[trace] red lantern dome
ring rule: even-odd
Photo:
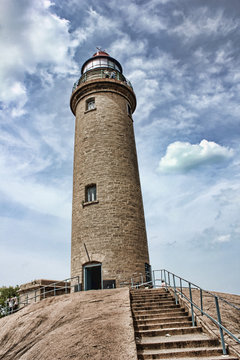
[[[98,50],[94,55],[93,53],[93,57],[98,56],[103,56],[101,55],[105,56],[109,56],[110,55],[106,52],[101,50]]]

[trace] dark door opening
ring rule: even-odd
[[[102,264],[98,264],[94,265],[86,265],[84,269],[84,284],[85,282],[84,289],[87,290],[95,290],[100,289],[102,288],[101,265]]]

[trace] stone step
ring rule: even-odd
[[[222,355],[222,347],[210,347],[212,348],[204,347],[201,348],[174,349],[156,350],[150,350],[138,351],[137,356],[138,354],[138,360],[148,360],[153,359],[157,360],[159,359],[164,360],[168,359],[195,360],[199,358],[202,360],[224,360],[222,359],[231,360],[238,360],[237,358],[227,355]]]
[[[148,290],[144,291],[132,291],[131,289],[130,294],[133,296],[160,296],[169,295],[171,296],[170,292],[165,290],[161,291],[155,291],[157,290],[151,291]]]
[[[130,293],[132,297],[148,297],[157,296],[162,297],[167,296],[171,296],[170,292],[168,291],[159,292],[153,291],[154,292],[144,291],[146,292],[141,291],[133,292],[131,291]]]
[[[150,300],[148,301],[155,300],[161,300],[159,301],[169,300],[173,299],[173,297],[169,295],[159,296],[161,295],[156,295],[152,296],[131,296],[131,299],[135,301],[146,301]]]
[[[180,306],[179,304],[177,305],[174,303],[170,304],[166,304],[168,305],[161,304],[153,305],[148,306],[150,305],[144,305],[144,304],[140,306],[141,305],[137,306],[132,306],[132,310],[153,310],[157,309],[162,310],[176,308],[180,308]]]
[[[149,350],[178,349],[192,348],[211,347],[218,346],[219,342],[217,338],[210,338],[203,334],[199,335],[194,334],[192,335],[176,335],[169,337],[163,337],[159,336],[151,337],[145,337],[140,340],[137,344],[137,350]]]
[[[192,321],[192,319],[190,315],[189,317],[187,313],[185,314],[180,316],[166,317],[162,316],[158,317],[151,317],[148,319],[133,319],[134,321],[134,323],[136,323],[140,325],[148,325],[155,324],[164,325],[165,323],[169,323],[177,321],[179,322]]]
[[[175,328],[157,329],[151,330],[153,329],[148,330],[144,330],[136,329],[135,333],[138,338],[140,337],[149,336],[153,337],[158,336],[168,336],[179,335],[192,334],[201,333],[202,331],[202,327],[198,326],[193,327],[189,326],[191,327]]]
[[[155,289],[131,289],[131,293],[161,293],[168,292],[168,289],[167,292],[165,288],[157,288]]]
[[[133,296],[154,296],[152,295],[158,296],[169,295],[171,296],[170,292],[165,290],[161,291],[155,291],[157,290],[151,291],[148,290],[144,291],[132,291],[131,289],[130,294]]]
[[[171,298],[167,298],[161,299],[157,298],[155,299],[138,300],[132,300],[132,302],[130,302],[134,305],[143,304],[151,305],[152,304],[168,304],[175,303],[175,299]]]
[[[178,322],[168,322],[159,324],[159,322],[151,324],[139,324],[138,322],[134,322],[134,326],[136,330],[136,331],[141,330],[152,330],[163,329],[180,328],[191,327],[192,325],[192,323],[190,319],[189,321],[183,322],[184,321]]]
[[[144,310],[137,310],[133,309],[133,311],[132,311],[135,316],[142,316],[155,314],[157,315],[161,315],[165,314],[166,316],[174,314],[178,314],[187,313],[185,309],[178,307],[174,308],[166,309],[162,309]]]
[[[155,299],[157,300],[151,301],[140,301],[136,302],[132,301],[132,305],[137,306],[141,306],[145,305],[149,306],[156,305],[161,305],[168,306],[166,305],[176,304],[176,302],[172,299],[167,299],[163,301],[164,300]]]
[[[189,317],[188,312],[176,311],[175,312],[163,313],[156,313],[150,314],[146,313],[145,315],[134,314],[134,320],[138,321],[139,320],[143,320],[160,319],[175,319],[178,317],[182,316]]]
[[[227,355],[225,356],[222,355],[222,349],[217,338],[213,338],[202,331],[202,327],[198,326],[192,327],[192,318],[184,308],[175,304],[175,297],[170,295],[165,289],[152,290],[137,290],[131,293],[131,301],[137,350],[139,360],[158,359],[166,360],[168,359],[195,360],[200,357],[203,360],[238,360],[236,357]]]

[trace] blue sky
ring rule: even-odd
[[[239,253],[240,223],[240,141],[240,73],[239,32],[240,4],[238,0],[156,0],[142,1],[124,0],[120,1],[62,0],[2,0],[0,4],[0,80],[0,258],[1,268],[0,285],[16,285],[39,278],[62,279],[70,275],[72,175],[74,136],[74,118],[68,105],[73,84],[79,77],[81,66],[100,46],[122,64],[124,74],[133,84],[138,103],[134,116],[134,124],[152,268],[165,268],[182,276],[207,289],[240,293],[239,275],[240,271]]]

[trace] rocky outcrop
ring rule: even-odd
[[[125,289],[116,289],[75,293],[49,298],[37,303],[29,305],[16,313],[1,319],[0,320],[0,360],[58,360],[79,359],[84,360],[88,359],[103,360],[137,360],[132,318],[130,308],[129,291],[126,287]]]

